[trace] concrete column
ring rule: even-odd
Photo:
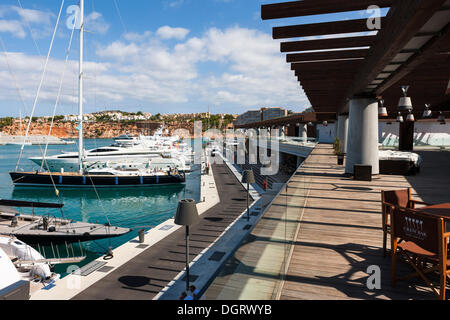
[[[341,145],[341,152],[343,153],[347,153],[347,145],[348,129],[348,125],[349,119],[348,115],[340,115],[338,116],[337,129],[337,136],[340,141]]]
[[[307,135],[308,128],[307,124],[300,123],[299,126],[299,137],[301,137],[304,142],[307,142],[308,134]]]
[[[353,174],[355,164],[372,165],[372,174],[379,174],[378,132],[378,101],[374,98],[354,98],[350,100],[350,108],[347,145],[346,173]]]

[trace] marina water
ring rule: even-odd
[[[109,246],[116,248],[126,242],[138,236],[138,229],[144,229],[149,230],[152,226],[156,226],[173,217],[179,200],[188,198],[200,201],[200,166],[193,166],[194,171],[186,175],[186,184],[135,188],[113,188],[59,189],[59,196],[64,206],[62,210],[65,218],[81,221],[103,224],[109,222],[114,226],[133,228],[133,232],[121,237],[82,243],[83,253],[88,258],[78,265],[82,266],[104,255]],[[0,146],[0,198],[17,200],[41,202],[58,203],[59,201],[54,188],[14,187],[8,173],[14,170],[17,162],[21,146],[12,145]],[[32,171],[39,170],[38,166],[27,159],[34,156],[41,156],[45,146],[26,146],[21,160],[19,170]],[[114,140],[103,140],[85,139],[85,146],[86,150],[113,144]],[[58,154],[62,151],[71,152],[77,151],[77,145],[48,146],[48,155]],[[62,217],[60,209],[35,209],[35,214],[40,215],[50,214],[57,217]],[[65,275],[68,265],[56,266],[55,272]],[[59,248],[61,256],[67,255],[65,246]],[[20,209],[19,211],[25,213],[31,213],[32,209]],[[47,255],[51,257],[52,253],[50,248],[46,248]],[[75,254],[81,254],[75,245]]]

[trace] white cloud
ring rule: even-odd
[[[46,36],[50,33],[51,24],[54,13],[30,9],[25,9],[15,6],[0,6],[0,17],[4,19],[0,19],[0,32],[6,32],[18,38],[25,38],[28,32],[28,27],[39,27],[39,31],[33,30],[33,36],[36,38],[40,38]]]
[[[95,100],[103,106],[125,105],[130,101],[139,101],[148,105],[163,104],[186,106],[186,113],[204,105],[214,105],[224,112],[234,112],[240,107],[284,106],[288,108],[303,107],[308,106],[308,101],[290,69],[279,52],[279,43],[273,41],[270,35],[256,30],[237,27],[223,29],[211,28],[198,37],[191,37],[170,45],[161,39],[157,32],[148,31],[140,34],[132,33],[126,34],[122,39],[97,48],[96,53],[101,63],[86,62],[85,68],[86,82],[85,97],[90,104]],[[9,60],[14,62],[12,67],[28,101],[32,101],[39,81],[43,62],[40,58],[20,53],[9,53]],[[64,66],[63,61],[52,59],[49,64],[48,74],[42,92],[42,102],[55,102],[59,78]],[[72,59],[69,64],[62,100],[62,104],[71,105],[76,101],[77,83],[77,61]],[[0,99],[18,99],[6,67],[4,59],[0,55]]]
[[[95,11],[90,14],[86,16],[85,21],[86,30],[92,32],[97,33],[102,35],[106,33],[109,30],[110,26],[104,19],[101,13]]]
[[[187,36],[190,31],[188,29],[182,28],[173,28],[169,26],[163,26],[158,29],[156,33],[159,37],[166,40],[168,39],[172,39],[183,40]]]
[[[24,38],[26,37],[26,33],[23,27],[22,22],[15,20],[0,20],[0,33],[2,32],[9,33],[13,35],[18,38]]]

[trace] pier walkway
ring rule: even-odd
[[[412,194],[415,199],[433,203],[449,202],[448,187],[450,179],[450,167],[444,165],[450,161],[450,152],[419,152],[424,159],[421,172],[415,176],[395,176],[381,175],[370,182],[356,181],[344,176],[344,167],[336,165],[336,159],[331,145],[318,145],[276,199],[245,242],[227,262],[226,266],[206,292],[207,299],[241,299],[322,300],[337,299],[341,300],[366,299],[435,299],[433,294],[420,279],[399,282],[395,288],[390,287],[391,271],[391,259],[382,255],[381,200],[380,191],[412,187]],[[371,266],[379,267],[381,272],[381,288],[377,290],[368,289],[367,282]],[[399,263],[398,274],[411,273],[411,268],[405,263]]]
[[[181,228],[118,268],[73,298],[77,300],[151,300],[185,268],[185,229]],[[217,190],[220,196],[220,202],[201,215],[201,222],[190,228],[190,261],[194,258],[217,239],[223,232],[246,208],[246,191],[225,164],[221,165],[215,164],[213,170]],[[190,276],[195,280],[195,275]]]

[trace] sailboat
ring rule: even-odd
[[[132,231],[131,229],[112,226],[108,223],[104,224],[96,224],[85,222],[80,222],[68,219],[57,218],[49,214],[45,216],[21,213],[13,208],[26,208],[61,209],[64,204],[57,204],[10,200],[0,200],[0,236],[14,236],[26,243],[32,245],[51,245],[89,241],[122,236]]]
[[[66,187],[132,187],[182,183],[186,181],[185,173],[171,167],[162,168],[158,171],[151,169],[134,171],[126,170],[117,170],[117,168],[107,168],[100,172],[96,170],[93,174],[85,170],[84,159],[86,154],[84,149],[83,136],[83,81],[84,75],[83,71],[84,25],[84,0],[80,0],[80,31],[79,38],[80,42],[79,63],[79,98],[78,96],[79,110],[78,141],[78,172],[21,172],[17,171],[9,173],[14,185],[18,186],[45,187],[53,187],[57,188]]]

